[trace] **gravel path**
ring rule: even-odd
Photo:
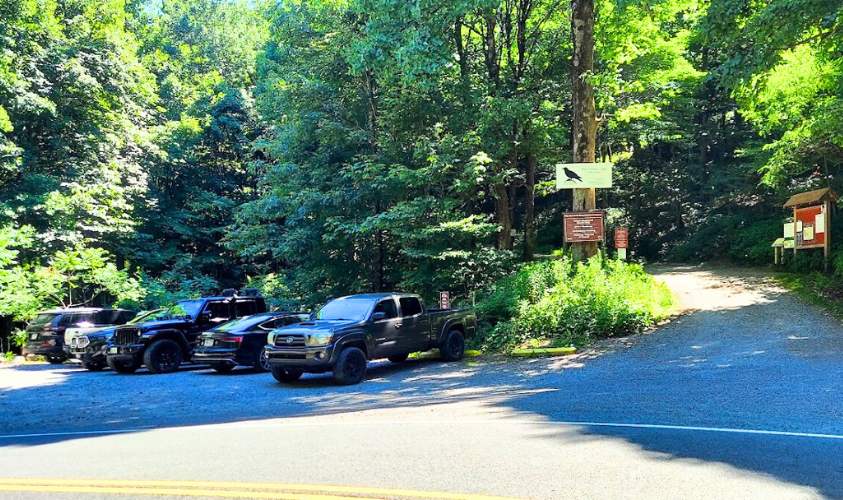
[[[843,326],[777,287],[759,271],[724,268],[661,266],[650,269],[677,293],[684,312],[679,318],[648,334],[607,342],[572,357],[504,362],[372,364],[369,380],[359,386],[335,387],[324,377],[308,376],[295,386],[281,387],[268,375],[239,372],[224,376],[201,368],[166,376],[89,373],[71,366],[30,365],[0,369],[0,436],[0,471],[16,471],[13,475],[67,477],[268,480],[463,491],[531,497],[790,498],[843,497]],[[119,435],[66,434],[36,437],[8,437],[12,434],[97,431],[104,429],[133,430]]]

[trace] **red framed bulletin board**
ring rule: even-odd
[[[809,248],[824,247],[826,239],[828,218],[825,212],[825,204],[799,208],[795,208],[794,213],[794,224],[795,244],[797,248]]]

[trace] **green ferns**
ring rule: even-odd
[[[554,346],[585,344],[594,339],[637,333],[668,315],[672,305],[672,295],[666,286],[647,274],[641,265],[606,259],[598,256],[584,263],[574,264],[567,256],[557,260],[526,264],[514,274],[496,283],[477,306],[477,314],[486,324],[480,337],[483,349],[507,351],[524,344],[548,343]]]

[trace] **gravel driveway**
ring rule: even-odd
[[[89,373],[72,366],[29,365],[0,369],[0,471],[16,470],[15,475],[66,477],[236,479],[273,480],[463,491],[530,497],[792,498],[843,497],[843,329],[839,323],[775,286],[762,272],[724,268],[661,266],[651,269],[678,294],[685,314],[651,333],[607,342],[574,356],[542,360],[468,362],[453,364],[425,361],[372,364],[368,380],[359,386],[336,387],[324,376],[308,376],[289,388],[276,384],[270,375],[244,372],[222,375],[206,369],[190,369],[168,376]],[[151,445],[160,451],[154,460],[140,452]],[[232,472],[232,461],[249,465]],[[98,434],[108,429],[126,431],[121,434]]]

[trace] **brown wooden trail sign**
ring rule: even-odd
[[[599,242],[604,240],[604,226],[605,212],[601,210],[592,210],[594,211],[572,212],[563,213],[564,239],[565,243]]]

